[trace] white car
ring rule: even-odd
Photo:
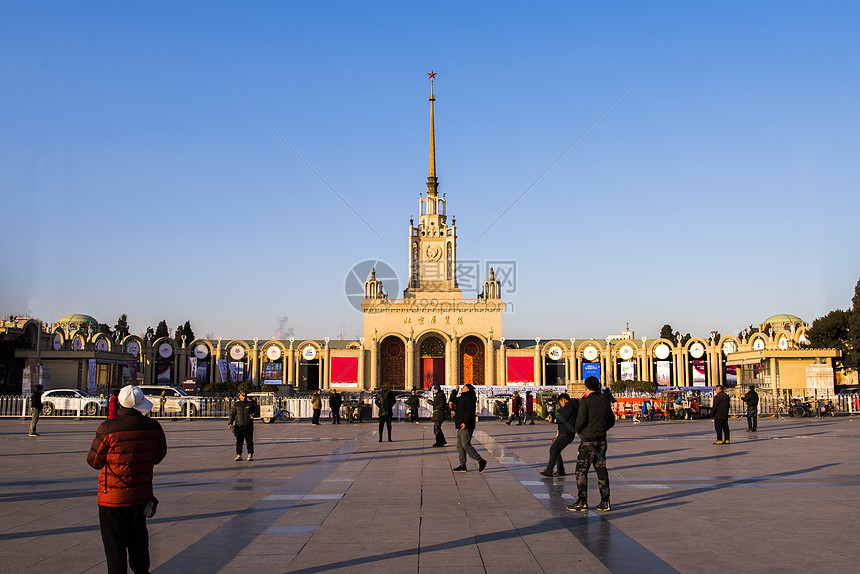
[[[157,416],[161,416],[160,410],[160,400],[163,392],[166,398],[165,405],[165,414],[177,414],[195,416],[202,410],[202,398],[191,396],[181,389],[176,387],[166,386],[141,385],[140,388],[145,396],[153,403],[152,415]]]
[[[84,414],[88,416],[95,416],[99,413],[101,409],[106,409],[108,404],[106,399],[99,397],[94,397],[85,391],[76,389],[54,389],[46,391],[42,394],[42,414],[48,416],[53,414],[58,411],[70,411],[77,413],[79,409]]]

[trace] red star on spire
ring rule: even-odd
[[[436,77],[436,73],[431,69],[431,71],[428,75],[431,80]]]

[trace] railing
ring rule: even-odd
[[[229,397],[190,397],[194,408],[161,413],[157,401],[151,414],[156,418],[227,418],[235,398]],[[30,397],[8,395],[0,397],[0,417],[30,417]],[[293,418],[308,419],[312,416],[311,398],[298,398],[277,398],[278,406],[290,412]],[[788,416],[788,402],[777,396],[761,394],[759,400],[759,416]],[[838,414],[860,414],[860,396],[831,396],[823,399],[831,401]],[[101,408],[96,414],[88,415],[79,406],[77,409],[57,410],[49,417],[103,418],[107,416],[106,408]],[[479,417],[493,417],[493,407],[498,397],[478,394],[477,412]],[[747,407],[739,397],[730,396],[730,416],[741,417],[746,415]],[[395,403],[394,412],[394,419],[407,419],[407,406],[402,398]],[[427,419],[431,417],[432,411],[427,401],[421,398],[419,412],[419,418]],[[712,396],[704,394],[701,398],[701,407],[710,408],[712,401]],[[325,397],[321,417],[328,418],[331,412]],[[378,409],[374,404],[364,401],[372,407],[372,417],[378,416]],[[813,416],[817,415],[818,404],[814,399],[812,405]]]

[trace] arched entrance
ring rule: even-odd
[[[468,336],[461,341],[460,350],[460,384],[485,385],[485,375],[484,371],[485,363],[484,344],[482,340],[475,336]]]
[[[431,336],[425,339],[421,342],[419,352],[421,359],[421,385],[425,390],[437,384],[441,386],[445,384],[445,344],[440,338]]]
[[[399,390],[405,389],[405,346],[402,340],[397,337],[390,336],[383,339],[381,346],[381,367],[380,371],[381,375],[379,383],[380,388],[387,388]]]

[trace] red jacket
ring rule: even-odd
[[[166,438],[161,426],[156,420],[144,416],[134,409],[120,407],[115,418],[103,422],[98,428],[90,450],[87,456],[87,461],[93,468],[100,469],[98,485],[98,502],[99,506],[118,507],[128,507],[144,504],[153,498],[152,482],[153,478],[153,467],[164,459],[167,451]]]
[[[116,417],[119,406],[118,398],[115,395],[110,397],[108,405],[108,419],[112,419]]]

